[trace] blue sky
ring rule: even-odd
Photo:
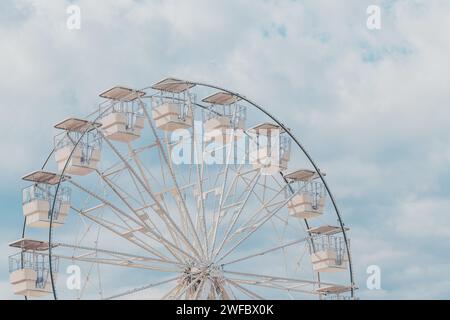
[[[0,37],[2,41],[0,76],[2,148],[0,189],[2,208],[0,231],[0,298],[11,298],[7,270],[8,242],[19,237],[22,219],[20,204],[21,176],[41,163],[51,148],[54,123],[68,116],[88,113],[97,102],[97,93],[116,84],[143,87],[169,76],[208,82],[240,92],[265,106],[291,127],[326,172],[351,233],[356,277],[360,287],[359,295],[365,299],[450,298],[450,194],[448,190],[450,154],[448,120],[450,116],[450,37],[450,2],[443,0],[378,1],[374,0],[224,1],[197,0],[193,1],[86,1],[2,0],[0,4]],[[380,265],[382,272],[382,291],[368,291],[365,286],[367,265]],[[81,30],[66,29],[66,7],[75,3],[81,7]],[[381,6],[382,30],[368,30],[366,8],[373,4]]]

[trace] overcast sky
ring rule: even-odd
[[[20,236],[22,217],[20,204],[21,176],[40,165],[52,147],[52,125],[65,117],[89,113],[98,101],[98,93],[111,86],[121,84],[138,88],[147,86],[167,76],[203,81],[235,90],[262,104],[292,129],[324,170],[335,193],[346,223],[350,227],[356,277],[361,298],[450,298],[450,168],[450,58],[450,0],[406,0],[400,1],[352,0],[340,1],[326,0],[244,1],[232,0],[148,1],[138,0],[95,1],[1,0],[0,5],[0,97],[2,138],[0,163],[2,175],[0,182],[1,201],[0,248],[0,298],[12,298],[7,269],[8,242]],[[382,270],[382,291],[369,291],[366,287],[366,267],[377,264]],[[66,9],[71,3],[81,7],[81,30],[68,30]],[[366,25],[368,5],[378,5],[381,9],[381,30],[369,30]]]

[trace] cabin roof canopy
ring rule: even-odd
[[[330,286],[326,286],[316,289],[316,291],[320,293],[331,294],[339,294],[343,293],[348,292],[351,290],[351,287],[347,286],[337,285],[328,285]]]
[[[300,169],[287,174],[285,176],[286,179],[294,181],[307,181],[311,179],[316,176],[316,171],[311,170],[307,169]]]
[[[23,250],[44,251],[48,250],[49,248],[49,244],[47,241],[35,240],[24,238],[20,239],[10,243],[9,246],[12,247],[19,248]],[[51,246],[56,248],[56,245]]]
[[[195,84],[191,83],[181,80],[173,78],[167,78],[158,82],[152,86],[152,89],[168,92],[175,93],[180,93],[185,91],[195,86]]]
[[[268,134],[273,131],[279,131],[279,135],[285,133],[285,131],[282,127],[277,124],[272,123],[268,122],[264,122],[256,125],[248,129],[247,131],[253,133],[264,135]]]
[[[311,228],[307,230],[309,232],[316,235],[333,235],[342,232],[342,228],[338,226],[337,226],[326,225],[322,226]],[[344,227],[345,232],[346,231],[349,231],[350,229],[346,227]]]
[[[101,126],[101,124],[99,123],[89,121],[84,119],[74,118],[67,118],[54,126],[55,128],[68,131],[74,132],[78,132],[82,133],[86,131],[86,130],[90,131]]]
[[[99,95],[100,97],[113,100],[118,100],[128,102],[136,100],[136,99],[145,95],[145,92],[131,89],[131,88],[126,87],[122,86],[116,86],[103,92]]]
[[[203,99],[202,101],[208,103],[219,105],[230,105],[239,101],[243,99],[233,94],[226,92],[217,92]]]
[[[61,175],[51,172],[41,170],[37,170],[30,173],[22,177],[23,180],[38,183],[42,183],[51,185],[55,185],[59,183],[61,176]],[[63,180],[69,179],[71,177],[67,176],[63,176]]]

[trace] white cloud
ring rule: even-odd
[[[428,239],[432,241],[444,241],[450,237],[450,219],[449,215],[450,209],[450,201],[446,199],[432,198],[421,198],[417,199],[406,199],[400,204],[397,212],[391,221],[393,229],[399,233],[414,238]]]

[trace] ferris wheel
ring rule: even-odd
[[[14,293],[28,298],[85,299],[353,299],[356,287],[352,272],[350,241],[340,213],[322,173],[291,130],[260,106],[238,93],[208,84],[168,78],[140,90],[118,86],[101,93],[102,102],[87,117],[66,119],[55,125],[56,132],[51,153],[39,169],[22,177],[30,184],[23,189],[23,208],[24,222],[21,237],[9,245],[19,250],[9,258],[10,280]]]

